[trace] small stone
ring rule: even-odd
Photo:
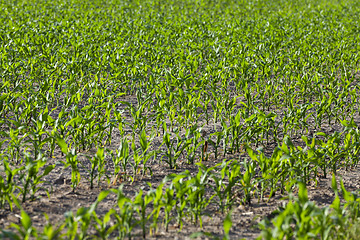
[[[241,210],[245,210],[245,206],[243,205],[239,205],[238,209]]]
[[[64,184],[65,178],[62,176],[59,177],[59,178],[54,181],[54,184]]]

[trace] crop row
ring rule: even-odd
[[[106,239],[110,237],[120,239],[136,237],[135,229],[139,232],[139,225],[141,229],[139,234],[145,239],[148,234],[156,236],[160,226],[164,227],[167,233],[170,222],[175,222],[181,231],[185,219],[193,224],[202,226],[202,217],[207,206],[212,203],[216,203],[223,207],[230,207],[228,203],[232,202],[233,188],[239,187],[239,182],[244,192],[250,191],[251,186],[246,186],[247,173],[239,180],[239,165],[235,162],[225,162],[221,165],[221,174],[214,174],[215,167],[209,169],[200,164],[199,173],[192,177],[188,171],[177,175],[173,174],[166,177],[158,187],[154,188],[149,184],[150,190],[145,193],[141,190],[132,198],[127,197],[122,191],[122,186],[117,189],[112,189],[101,192],[95,202],[89,207],[83,207],[77,210],[75,214],[71,212],[65,213],[65,222],[54,225],[48,221],[42,232],[33,227],[31,219],[22,209],[20,224],[11,223],[12,230],[1,230],[0,236],[4,238],[19,239],[25,239],[31,237],[35,237],[43,239],[85,239],[89,238]],[[282,239],[288,237],[311,239],[319,236],[324,239],[356,238],[359,225],[359,210],[360,199],[357,193],[351,193],[346,190],[342,181],[340,192],[334,173],[332,179],[332,187],[335,192],[336,196],[331,205],[324,208],[319,207],[308,199],[306,185],[300,181],[291,183],[298,186],[298,199],[290,192],[290,200],[280,211],[276,212],[271,224],[267,218],[258,224],[262,232],[258,239]],[[102,215],[96,213],[97,205],[110,194],[115,195],[117,200],[115,206]],[[223,224],[223,239],[229,239],[230,230],[232,226],[231,211],[226,214]],[[199,233],[191,235],[195,237],[203,235],[214,237],[209,233]],[[340,204],[339,191],[345,200],[345,205]],[[206,193],[209,188],[216,192],[211,197]],[[228,174],[228,184],[224,184],[224,178]],[[14,203],[21,209],[20,205],[14,198]],[[215,185],[210,183],[215,180]]]

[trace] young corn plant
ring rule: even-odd
[[[131,104],[127,102],[121,102],[129,107],[127,108],[131,115],[133,119],[133,122],[130,124],[129,125],[132,129],[132,136],[134,139],[136,133],[137,134],[138,134],[145,129],[146,123],[148,120],[148,116],[147,118],[144,114],[144,110],[146,102],[143,103],[136,107]]]
[[[44,138],[42,137],[47,135],[47,132],[44,130],[46,121],[42,121],[38,120],[34,123],[35,127],[35,128],[30,130],[25,136],[26,140],[25,143],[31,143],[32,145],[32,149],[34,149],[34,153],[33,158],[35,158],[35,160],[38,156],[38,154],[42,154],[42,151],[44,146],[50,139],[47,137]]]
[[[154,156],[156,156],[157,151],[150,151],[151,143],[154,136],[154,133],[150,136],[146,135],[146,134],[145,130],[142,130],[140,136],[139,135],[140,145],[140,149],[138,149],[135,143],[135,141],[133,138],[131,146],[133,161],[131,164],[133,169],[133,175],[131,178],[134,182],[137,176],[140,171],[139,167],[142,162],[143,168],[143,175],[145,175],[146,171],[149,170],[151,175],[151,168],[146,165],[150,158]]]
[[[90,176],[89,177],[90,185],[90,189],[93,189],[93,183],[95,178],[98,177],[98,185],[100,185],[101,178],[105,173],[105,166],[106,162],[105,159],[104,148],[99,148],[96,153],[94,157],[87,156],[87,157],[91,164],[91,168],[88,171]]]
[[[42,239],[61,239],[63,235],[62,236],[62,231],[66,225],[63,223],[59,225],[53,225],[50,221],[48,216],[45,212],[44,215],[44,216],[46,220],[46,223],[43,229],[43,231],[38,234]]]
[[[143,192],[141,189],[138,194],[136,196],[133,202],[135,208],[138,214],[140,219],[139,222],[142,229],[142,236],[144,240],[146,237],[146,224],[149,219],[150,216],[147,216],[146,214],[146,210],[148,206],[153,200],[153,196],[151,193],[144,196],[143,197]]]
[[[157,152],[156,150],[150,151],[151,145],[153,140],[155,136],[155,132],[152,128],[152,132],[150,136],[147,135],[145,131],[146,130],[141,131],[139,142],[140,142],[140,146],[142,154],[141,153],[142,159],[143,171],[143,175],[145,175],[147,171],[148,169],[149,171],[152,176],[152,172],[151,167],[148,166],[147,163],[153,156],[156,160]]]
[[[223,138],[223,133],[221,132],[216,132],[211,134],[210,133],[210,139],[208,140],[209,144],[213,146],[214,150],[214,156],[215,160],[217,160],[219,155],[219,148],[221,147],[220,143],[221,145],[222,136]],[[217,137],[216,138],[216,139],[214,142],[211,138],[213,136]]]
[[[0,209],[5,209],[6,203],[7,203],[11,211],[13,210],[13,206],[15,201],[17,201],[13,191],[15,191],[17,187],[19,187],[15,181],[16,175],[21,174],[18,172],[20,172],[25,168],[23,167],[19,167],[11,168],[11,165],[8,160],[4,157],[3,158],[3,166],[5,174],[5,176],[4,177],[0,176]]]
[[[240,165],[235,161],[234,163],[232,160],[226,161],[228,160],[223,160],[223,162],[218,164],[214,166],[214,169],[219,170],[216,172],[220,172],[220,174],[217,174],[214,172],[211,173],[209,178],[213,180],[216,186],[211,186],[215,193],[213,197],[212,196],[212,201],[219,205],[221,212],[223,213],[232,206],[234,200],[233,197],[234,190],[233,188],[239,179],[240,170]],[[227,177],[229,177],[229,182],[227,185]],[[216,196],[218,198],[213,198]]]
[[[288,175],[289,172],[288,165],[282,164],[283,156],[283,151],[279,147],[275,148],[271,156],[267,157],[261,150],[258,154],[248,146],[246,146],[247,152],[252,161],[256,163],[259,168],[258,176],[255,181],[257,184],[260,192],[258,197],[262,200],[265,195],[264,195],[267,191],[269,200],[276,192],[279,188],[283,189],[286,185],[290,192],[290,190],[292,185]]]
[[[9,134],[5,134],[12,140],[9,141],[9,145],[7,148],[9,149],[9,153],[12,159],[14,160],[15,164],[18,164],[21,159],[21,149],[24,145],[24,143],[23,142],[27,135],[21,136],[21,132],[20,130],[24,127],[21,127],[16,129],[15,130],[11,128],[9,130]],[[2,145],[1,143],[0,146]]]
[[[202,133],[201,128],[200,130],[196,124],[186,131],[185,136],[185,140],[186,138],[183,148],[182,146],[182,150],[186,150],[188,164],[194,164],[196,156],[197,156],[196,153],[197,149],[204,145],[205,141],[203,137],[202,138]]]
[[[11,231],[1,230],[0,237],[3,239],[27,239],[36,238],[38,237],[38,233],[35,227],[34,227],[30,217],[29,216],[24,210],[21,210],[21,219],[19,224],[13,223],[11,223],[10,227],[16,230],[16,232]]]
[[[165,215],[164,221],[165,231],[168,232],[168,227],[171,220],[172,220],[171,213],[177,202],[176,197],[174,194],[174,189],[169,188],[165,188],[165,190],[162,196],[162,205],[164,209]]]
[[[115,153],[111,152],[112,158],[112,160],[114,164],[114,170],[113,183],[111,184],[115,185],[117,181],[121,180],[122,179],[127,179],[127,170],[130,158],[129,150],[130,150],[128,142],[126,139],[122,139],[118,148]]]
[[[209,200],[205,194],[206,192],[206,186],[207,188],[209,178],[211,174],[211,168],[207,169],[202,163],[196,163],[199,167],[199,171],[198,171],[197,175],[189,179],[188,190],[187,194],[188,202],[188,208],[191,215],[192,222],[196,225],[199,223],[200,228],[202,228],[202,219],[203,211],[210,202],[211,198]]]
[[[240,177],[240,186],[244,195],[242,201],[243,204],[251,204],[251,195],[257,183],[255,177],[254,179],[255,171],[255,165],[253,161],[244,160],[241,164],[242,164],[245,169],[245,173]],[[229,178],[230,180],[230,177],[234,177],[230,175]]]
[[[111,218],[116,212],[116,210],[114,209],[110,209],[109,211],[105,213],[105,214],[102,218],[98,216],[94,211],[93,214],[93,219],[94,219],[96,223],[93,223],[93,225],[96,230],[96,235],[93,237],[96,237],[100,239],[105,240],[110,238],[112,233],[116,230],[117,226],[118,225],[114,224],[111,227],[110,221],[111,223]]]
[[[165,154],[163,157],[166,159],[164,161],[167,163],[170,169],[173,169],[177,167],[177,161],[180,157],[184,150],[188,148],[191,143],[189,142],[191,141],[184,141],[184,139],[180,137],[179,132],[176,133],[176,137],[175,139],[171,139],[171,134],[166,131],[164,135],[163,136],[163,143],[166,147]]]
[[[77,155],[74,148],[69,151],[68,147],[66,143],[63,139],[59,138],[57,139],[57,143],[61,149],[62,153],[65,154],[66,158],[66,161],[62,161],[65,167],[66,168],[70,166],[71,168],[71,179],[73,192],[74,192],[80,181],[80,177],[81,178],[79,170],[78,165]]]
[[[125,239],[126,235],[130,240],[131,238],[131,233],[134,226],[134,220],[135,222],[134,214],[136,210],[135,209],[134,203],[128,198],[124,195],[123,190],[122,192],[123,185],[119,185],[121,186],[117,189],[111,189],[110,191],[115,194],[116,194],[117,198],[117,213],[114,214],[116,221],[117,230],[119,235],[118,236],[119,239]]]
[[[25,202],[27,196],[29,192],[31,201],[35,198],[35,193],[43,187],[38,186],[45,181],[41,179],[47,175],[55,168],[55,164],[46,166],[42,173],[40,173],[41,168],[45,166],[48,160],[41,154],[37,154],[37,159],[33,159],[26,151],[25,154],[25,168],[23,168],[24,172],[21,173],[20,179],[23,184],[23,187],[18,186],[20,193],[22,196],[22,202]],[[47,190],[45,191],[49,194]]]
[[[176,175],[172,181],[171,186],[170,184],[170,189],[174,189],[176,196],[176,200],[177,202],[175,206],[175,210],[177,214],[176,219],[177,217],[177,223],[179,227],[180,231],[183,227],[183,219],[188,213],[186,209],[189,204],[189,201],[187,197],[187,193],[189,192],[189,186],[190,182],[185,180],[185,178],[187,178],[191,177],[190,173],[188,171],[181,174]]]
[[[161,183],[156,189],[152,189],[152,187],[150,183],[148,183],[151,189],[148,194],[150,194],[152,195],[153,203],[153,209],[151,213],[152,221],[151,225],[150,226],[150,235],[153,235],[157,233],[158,231],[159,216],[162,208],[163,206],[162,202],[163,195],[163,191],[164,183]]]

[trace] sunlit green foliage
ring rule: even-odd
[[[341,167],[348,169],[358,165],[360,148],[359,111],[360,1],[270,0],[237,1],[233,0],[192,0],[176,1],[154,0],[51,0],[12,1],[3,0],[0,6],[0,208],[13,211],[14,207],[22,208],[18,201],[34,200],[46,176],[56,167],[62,167],[69,172],[74,193],[82,179],[88,179],[92,189],[97,176],[97,184],[112,177],[114,185],[120,180],[133,182],[147,174],[153,174],[152,164],[156,163],[175,170],[181,164],[197,164],[198,172],[193,176],[187,171],[165,177],[163,183],[147,192],[139,191],[136,196],[125,196],[120,189],[103,192],[90,208],[81,208],[75,213],[67,213],[65,223],[56,227],[48,223],[42,233],[33,227],[30,217],[21,209],[21,225],[12,224],[14,232],[2,230],[1,237],[21,238],[40,237],[46,239],[61,238],[80,239],[91,237],[87,231],[91,225],[102,239],[115,235],[119,238],[131,237],[134,228],[141,227],[143,238],[175,221],[181,230],[185,220],[202,228],[206,206],[214,203],[224,215],[224,239],[229,239],[232,225],[230,213],[234,204],[249,204],[256,199],[260,201],[278,194],[290,194],[299,187],[299,199],[294,198],[272,223],[282,231],[270,236],[272,227],[263,224],[263,234],[266,238],[344,236],[345,227],[353,227],[355,235],[359,224],[356,205],[358,198],[348,193],[344,208],[336,199],[331,207],[332,211],[344,211],[352,217],[344,226],[334,226],[340,233],[333,235],[321,228],[313,229],[306,224],[313,223],[296,216],[309,209],[318,216],[314,221],[329,221],[328,216],[337,216],[308,202],[304,185],[336,172]],[[110,193],[117,194],[117,205],[103,216],[96,216],[95,207]],[[296,230],[279,225],[287,220],[300,224]],[[209,168],[202,161],[217,161]],[[88,175],[81,176],[81,168],[86,168]],[[48,162],[57,157],[57,164]],[[53,156],[57,150],[63,156]],[[85,157],[88,163],[80,162]]]

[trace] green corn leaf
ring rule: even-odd
[[[227,214],[224,220],[223,224],[224,232],[226,236],[229,236],[229,233],[232,226],[231,214],[231,210],[230,213]]]
[[[25,230],[28,231],[30,228],[31,230],[32,224],[32,222],[29,216],[25,211],[21,210],[21,223]]]
[[[68,152],[68,147],[64,139],[60,138],[57,138],[57,143],[61,149],[61,151],[65,154],[69,153]]]
[[[308,201],[308,196],[306,186],[304,183],[300,182],[298,184],[299,190],[298,194],[300,202],[305,203]]]

